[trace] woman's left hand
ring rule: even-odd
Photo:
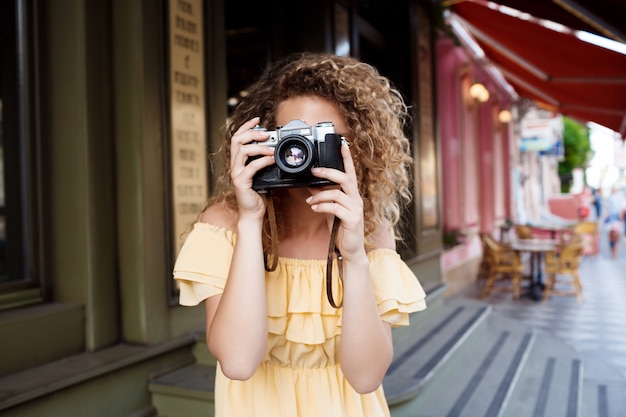
[[[341,152],[344,164],[344,172],[336,169],[319,167],[312,169],[312,174],[318,177],[327,179],[336,183],[340,187],[312,189],[313,195],[307,199],[313,211],[327,214],[330,228],[335,215],[341,222],[336,238],[336,243],[345,261],[357,258],[365,254],[364,243],[364,224],[363,201],[360,196],[354,163],[348,145],[344,143],[341,147]]]

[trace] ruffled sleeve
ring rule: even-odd
[[[425,293],[417,278],[397,252],[389,249],[378,249],[368,253],[370,261],[370,275],[379,312],[383,320],[394,326],[405,326],[409,324],[409,314],[426,308]]]
[[[207,298],[222,293],[229,271],[235,240],[235,234],[231,231],[211,224],[198,222],[187,237],[180,251],[174,267],[173,277],[179,283],[180,293],[179,304],[187,306],[195,306]]]

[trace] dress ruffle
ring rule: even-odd
[[[383,320],[394,326],[405,326],[409,324],[409,313],[424,310],[426,306],[425,298],[426,294],[414,274],[402,259],[398,253],[389,249],[378,249],[367,253],[370,261],[370,274],[379,312]]]
[[[342,310],[333,308],[328,302],[325,287],[326,260],[280,258],[275,272],[266,273],[266,284],[268,312],[268,332],[273,335],[283,335],[287,341],[312,345],[322,345],[340,334]],[[174,278],[180,283],[180,305],[196,305],[208,297],[222,293],[227,278],[236,237],[232,231],[204,223],[197,223],[180,251],[174,270]],[[379,312],[383,320],[394,326],[408,325],[410,313],[426,308],[424,291],[413,273],[394,250],[378,249],[368,253],[370,264],[370,275]],[[333,293],[336,300],[342,297],[336,265],[333,269]]]
[[[223,291],[230,266],[236,237],[232,231],[207,223],[197,222],[188,235],[178,255],[174,268],[174,279],[178,282],[180,291],[179,304],[186,306],[193,306],[214,295],[219,294]]]
[[[273,334],[282,335],[289,341],[314,345],[322,344],[340,333],[341,319],[341,310],[333,308],[328,302],[325,289],[326,260],[279,258],[277,269],[273,272],[266,274],[266,288],[268,299],[268,331]],[[338,278],[336,266],[333,270],[334,295],[341,291],[338,288]]]

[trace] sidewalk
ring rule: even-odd
[[[595,257],[585,257],[579,269],[584,290],[584,300],[578,305],[573,297],[553,297],[543,303],[525,299],[515,303],[508,293],[494,294],[484,301],[491,305],[494,312],[527,324],[537,331],[560,339],[582,354],[585,362],[585,373],[587,377],[608,380],[624,380],[626,376],[626,242],[622,239],[619,244],[617,259],[612,259],[609,254],[607,231],[602,227],[600,241],[600,254]],[[483,283],[479,281],[476,285],[472,285],[458,296],[477,299]]]

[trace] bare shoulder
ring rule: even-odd
[[[379,249],[389,249],[396,250],[396,242],[394,230],[389,221],[385,219],[379,225],[374,232],[373,235],[375,247]]]
[[[208,207],[201,213],[200,220],[201,222],[208,223],[230,230],[235,230],[236,226],[236,212],[227,208],[223,203],[219,202],[213,204]]]

